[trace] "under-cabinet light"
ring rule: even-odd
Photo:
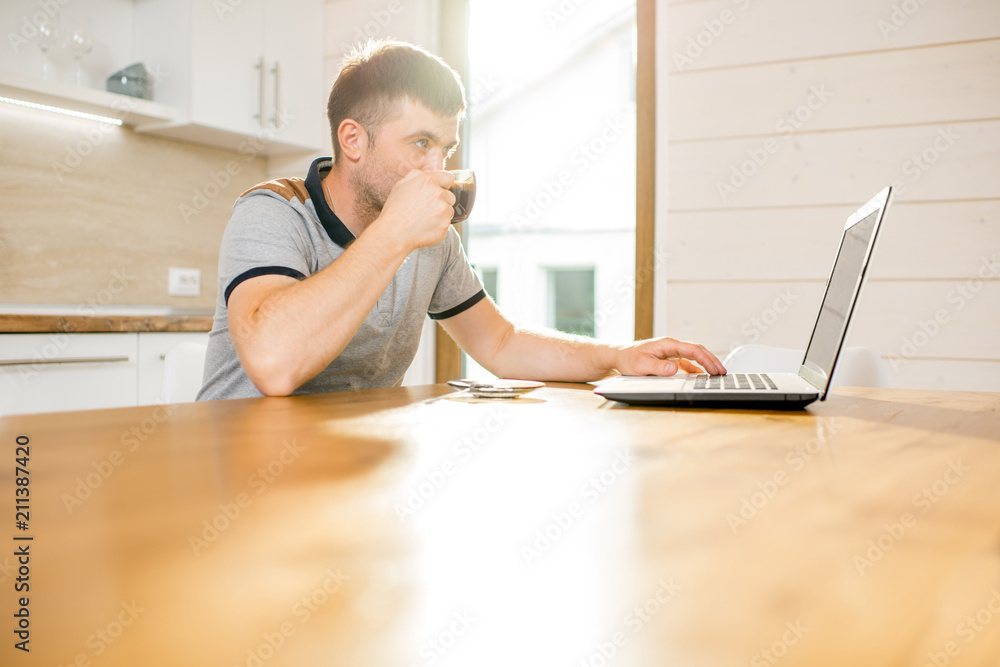
[[[42,110],[85,119],[121,126],[123,125],[123,121],[119,119],[52,106],[10,98],[0,96],[0,102],[11,104],[28,108]]]

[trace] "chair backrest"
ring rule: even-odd
[[[784,372],[797,373],[804,357],[804,350],[750,344],[735,348],[722,362],[729,372],[741,373],[770,372]],[[865,347],[849,347],[842,349],[833,376],[831,386],[889,387],[889,381],[885,363],[875,351]]]
[[[161,403],[176,403],[193,402],[202,385],[204,362],[208,345],[204,343],[183,342],[175,345],[166,353],[161,389]]]

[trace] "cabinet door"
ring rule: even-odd
[[[141,132],[233,150],[249,156],[316,152],[325,144],[327,132],[325,111],[327,91],[323,79],[323,29],[325,12],[322,0],[243,0],[236,2],[210,2],[206,0],[147,0],[135,3],[135,56],[160,76],[153,95],[156,101],[179,109],[177,122],[144,126]]]
[[[21,414],[133,406],[137,405],[137,333],[53,334],[0,334],[0,414]]]
[[[262,33],[263,11],[263,0],[243,0],[239,3],[194,2],[191,7],[191,17],[190,121],[195,124],[250,135],[256,135],[262,127],[258,114],[267,111],[266,93],[260,86],[266,79],[266,62],[260,70],[263,53]]]
[[[164,365],[164,355],[175,345],[183,342],[208,343],[208,332],[150,332],[138,334],[138,405],[152,405],[160,403],[161,386],[162,382]]]
[[[266,0],[263,15],[264,58],[267,64],[266,91],[266,110],[267,126],[275,135],[268,150],[269,154],[317,150],[323,146],[327,132],[326,99],[328,94],[323,79],[323,41],[324,7],[322,0]]]

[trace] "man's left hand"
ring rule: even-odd
[[[708,373],[714,375],[724,375],[726,371],[719,359],[702,345],[681,341],[666,336],[637,342],[620,348],[617,353],[615,367],[622,375],[639,376],[672,376],[680,370],[688,373]]]

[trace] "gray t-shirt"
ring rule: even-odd
[[[263,396],[243,370],[233,344],[228,325],[227,302],[234,288],[245,280],[262,275],[287,275],[302,281],[333,263],[356,238],[330,209],[323,194],[322,181],[332,164],[330,157],[314,160],[306,180],[295,178],[265,182],[244,193],[235,204],[221,244],[217,306],[207,352],[202,386],[197,400],[256,397]],[[445,239],[436,245],[417,249],[407,257],[346,348],[323,371],[296,390],[294,394],[398,386],[416,354],[424,318],[445,319],[461,313],[486,296],[481,283],[469,263],[454,228],[449,230]]]

